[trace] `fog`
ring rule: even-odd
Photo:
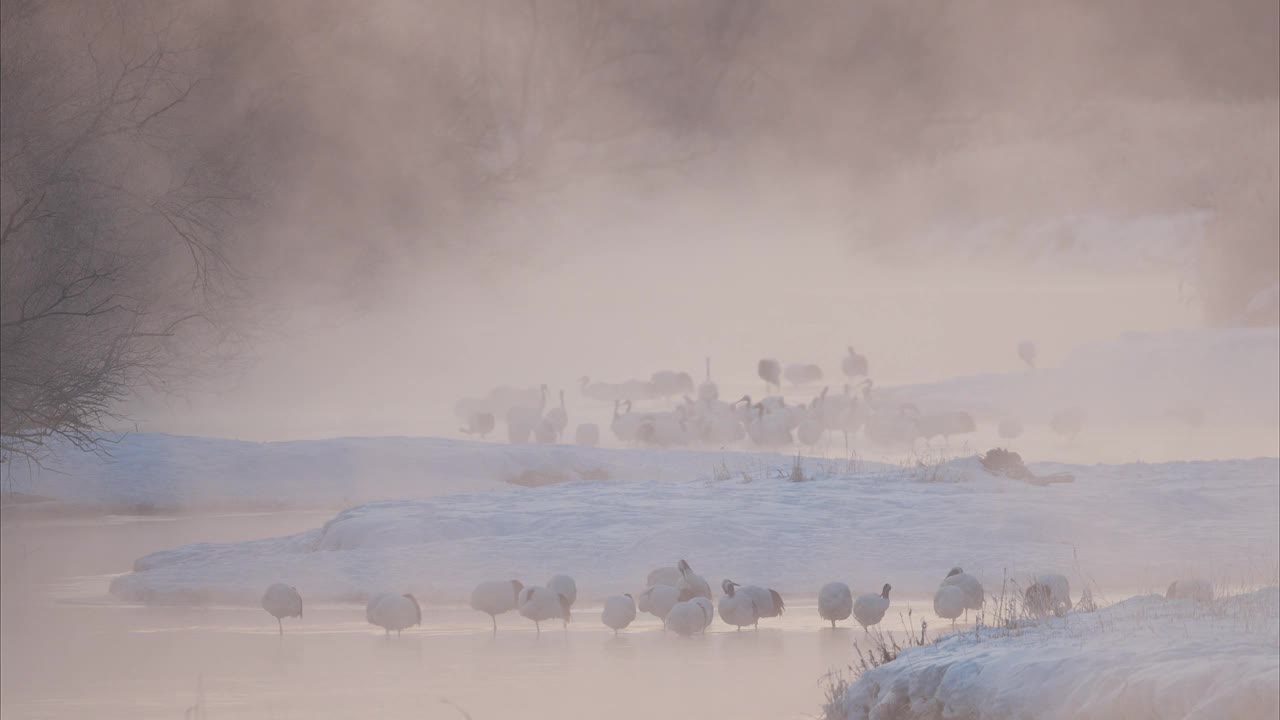
[[[902,269],[886,264],[854,261],[840,248],[815,245],[805,254],[776,256],[777,248],[743,246],[734,251],[690,249],[674,267],[661,256],[636,253],[620,271],[614,251],[575,256],[556,266],[509,271],[501,287],[406,281],[398,288],[384,290],[386,304],[372,310],[300,311],[286,338],[263,342],[258,362],[219,396],[196,396],[149,411],[142,429],[263,440],[370,434],[453,434],[458,423],[450,408],[460,397],[484,394],[498,384],[567,388],[572,408],[603,421],[598,404],[578,396],[577,380],[585,374],[597,380],[645,379],[657,369],[684,370],[700,378],[704,357],[711,357],[717,381],[745,392],[761,392],[754,365],[761,356],[823,365],[836,388],[845,345],[852,343],[874,360],[876,381],[887,384],[922,382],[975,373],[1021,371],[1016,344],[1027,337],[1038,339],[1045,365],[1052,366],[1078,344],[1110,338],[1135,327],[1154,330],[1195,327],[1195,313],[1177,302],[1174,282],[1157,275],[1085,279],[1067,274],[1035,273],[1034,280],[976,267],[961,273],[945,268]],[[395,351],[375,350],[391,342]]]
[[[121,0],[74,4],[0,0],[4,103],[0,109],[0,291],[4,717],[602,717],[813,717],[834,677],[858,678],[929,630],[921,659],[968,646],[931,642],[954,630],[1000,649],[965,663],[992,662],[1033,626],[1075,641],[1089,633],[1068,607],[1025,617],[1029,587],[1059,573],[1104,608],[1159,601],[1173,580],[1211,583],[1217,605],[1169,605],[1108,630],[1125,650],[1207,636],[1241,652],[1242,668],[1279,666],[1273,587],[1280,577],[1280,99],[1280,7],[1273,0],[1089,2],[583,2]],[[646,572],[684,557],[705,573],[719,600],[725,575],[781,592],[788,612],[737,632],[719,613],[702,634],[680,639],[647,613],[614,638],[599,620],[605,597],[644,589]],[[575,575],[580,593],[568,631],[506,612],[497,635],[467,601],[476,582],[520,578],[527,586],[561,571]],[[568,423],[550,438],[508,443],[507,405],[495,404],[484,438],[466,433],[470,404],[502,386],[548,392],[537,422],[564,391]],[[630,397],[626,417],[679,425],[674,437],[618,429],[613,401],[588,397],[579,379],[616,384],[677,370],[702,383],[707,362],[719,396]],[[818,588],[835,579],[875,598],[888,581],[896,594],[879,630],[819,619]],[[1178,671],[1117,667],[1246,698],[1202,647],[1177,646]],[[390,637],[366,621],[365,600],[381,591],[416,594],[422,623]],[[986,584],[988,607],[942,618],[933,593],[958,564]],[[271,582],[297,586],[307,611],[276,630],[258,600]],[[1155,689],[1109,716],[1180,716],[1188,694]],[[763,359],[820,365],[822,380],[768,387],[756,365]],[[966,709],[971,677],[913,703]],[[1022,453],[1014,472],[993,471],[976,456],[998,446]],[[1029,680],[1030,715],[1071,706]],[[1264,610],[1241,615],[1223,599],[1262,589]],[[1280,695],[1264,682],[1252,712],[1270,718]],[[973,427],[932,432],[923,421],[950,414]],[[773,415],[791,418],[781,439],[755,432]],[[869,372],[845,371],[846,347],[867,356]],[[577,440],[581,424],[598,425],[599,443]],[[726,416],[732,441],[704,432]],[[829,705],[824,719],[861,717]]]
[[[568,386],[580,376],[622,381],[664,368],[694,371],[711,355],[723,378],[748,381],[760,356],[833,365],[850,342],[874,359],[877,383],[897,384],[1016,369],[1015,342],[1034,338],[1050,365],[1081,344],[1139,331],[1239,323],[1248,300],[1274,282],[1277,131],[1275,9],[1266,3],[1236,3],[1232,13],[1211,13],[1196,6],[1063,9],[1048,3],[905,11],[889,4],[818,3],[802,12],[769,3],[582,7],[556,3],[525,6],[380,2],[359,9],[328,4],[260,9],[203,6],[197,38],[239,36],[209,67],[221,128],[210,142],[249,142],[240,171],[252,185],[257,208],[229,250],[249,289],[234,324],[254,338],[229,372],[143,401],[121,427],[261,439],[353,434],[439,434],[452,427],[443,410],[459,397],[502,384]]]

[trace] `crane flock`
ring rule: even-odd
[[[713,378],[710,358],[705,359],[703,379],[696,383],[691,373],[674,370],[657,370],[646,380],[602,381],[580,376],[577,391],[585,406],[612,410],[607,429],[619,445],[655,448],[720,447],[744,442],[768,450],[817,446],[834,437],[842,440],[847,453],[858,435],[881,447],[913,448],[922,440],[926,445],[977,432],[978,424],[971,412],[951,409],[925,413],[912,403],[894,402],[888,395],[874,394],[868,358],[849,346],[840,361],[842,384],[822,383],[826,377],[821,366],[813,363],[783,363],[774,358],[761,358],[755,372],[764,385],[764,395],[755,399],[749,392],[733,400],[722,399],[721,387]],[[552,444],[570,441],[581,447],[597,447],[602,441],[602,426],[594,422],[579,422],[570,433],[570,403],[563,388],[557,391],[558,404],[549,402],[549,387],[545,384],[535,387],[498,386],[482,396],[464,398],[455,403],[454,413],[462,423],[460,433],[485,439],[495,431],[499,417],[505,422],[508,442]],[[1078,407],[1067,407],[1052,415],[1045,424],[1064,439],[1073,440],[1083,429],[1086,414]],[[1026,426],[1018,418],[1006,417],[999,420],[995,432],[1003,439],[1019,438]],[[1035,369],[1036,345],[1024,340],[1016,349],[1030,372]],[[790,399],[781,393],[784,383],[789,386]]]
[[[705,633],[716,617],[739,632],[747,626],[758,630],[760,621],[780,617],[787,608],[780,591],[760,585],[744,585],[726,577],[719,585],[721,595],[717,601],[708,582],[682,558],[675,565],[656,568],[647,575],[643,592],[608,596],[604,601],[599,621],[616,635],[630,626],[644,612],[663,622],[663,630],[684,638]],[[542,585],[527,586],[517,579],[480,582],[470,596],[470,608],[490,617],[493,635],[498,633],[497,617],[512,611],[533,622],[538,636],[543,622],[559,620],[567,633],[579,592],[574,577],[558,573]],[[890,607],[891,584],[885,582],[879,591],[854,596],[848,584],[836,581],[823,585],[817,595],[818,617],[833,628],[850,617],[867,632],[882,622]],[[933,611],[941,619],[955,621],[970,610],[981,611],[987,596],[980,579],[954,566],[940,582],[933,599]],[[380,592],[368,596],[365,619],[389,636],[423,623],[422,607],[411,593]],[[1042,573],[1032,576],[1022,595],[1022,608],[1029,617],[1063,616],[1072,609],[1069,580],[1060,573]],[[303,617],[303,599],[294,586],[275,582],[265,592],[260,605],[278,621],[279,634],[283,635],[283,617]],[[1180,578],[1169,586],[1165,598],[1208,604],[1215,600],[1213,584],[1200,578]],[[1087,588],[1081,598],[1082,607],[1093,603]]]
[[[646,576],[646,588],[636,596],[629,593],[607,597],[601,613],[602,624],[617,633],[629,627],[641,611],[663,621],[663,629],[685,637],[704,633],[717,615],[726,624],[737,628],[752,627],[758,630],[760,620],[782,616],[787,606],[778,590],[757,585],[743,585],[727,578],[720,583],[722,594],[717,605],[709,582],[681,558],[675,565],[656,568]],[[535,631],[540,635],[542,622],[560,620],[567,631],[578,596],[577,582],[570,575],[556,574],[543,585],[527,586],[517,579],[480,582],[471,593],[469,607],[490,617],[494,635],[498,630],[497,616],[513,611],[535,624]],[[411,593],[380,592],[370,595],[366,605],[366,621],[384,630],[388,637],[422,623],[422,607]],[[872,619],[859,615],[859,605],[852,602],[848,587],[842,583],[830,583],[821,590],[818,613],[833,624],[848,617],[851,611],[864,627],[878,623],[888,606],[887,583],[880,615]],[[265,592],[260,605],[278,621],[279,634],[283,635],[282,617],[302,617],[302,597],[293,586],[274,582]],[[842,588],[843,614],[832,612],[828,596],[830,588]]]

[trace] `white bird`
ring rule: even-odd
[[[811,385],[820,382],[823,378],[823,372],[820,366],[813,364],[789,364],[785,369],[783,375],[788,382],[793,385]]]
[[[711,380],[710,365],[710,357],[705,359],[705,380],[697,387],[697,396],[700,403],[709,404],[718,401],[719,397],[718,386]]]
[[[1070,588],[1068,579],[1063,575],[1055,573],[1043,573],[1033,577],[1032,584],[1028,589],[1026,594],[1028,605],[1032,605],[1032,589],[1039,585],[1047,590],[1047,596],[1034,598],[1037,604],[1047,601],[1048,605],[1043,614],[1050,612],[1060,615],[1072,609],[1072,602],[1070,598]]]
[[[934,612],[941,618],[951,620],[954,626],[954,621],[966,611],[965,593],[959,586],[943,584],[938,588],[933,601]]]
[[[643,444],[664,447],[687,445],[691,437],[687,422],[684,416],[684,408],[678,406],[674,412],[647,413],[642,416],[640,422],[635,431],[635,440]]]
[[[654,396],[660,398],[672,397],[694,392],[694,383],[692,378],[688,373],[684,372],[665,370],[661,370],[654,373],[651,377],[651,381]]]
[[[848,618],[852,612],[853,600],[850,588],[846,584],[839,582],[830,582],[821,588],[818,598],[818,609],[821,618],[830,622],[833,629],[838,621],[842,621]]]
[[[261,606],[278,621],[279,634],[283,635],[282,617],[303,617],[303,606],[302,599],[296,588],[282,583],[274,583],[267,588],[261,600]]]
[[[629,443],[636,441],[638,432],[643,420],[643,415],[631,412],[631,400],[615,401],[613,416],[611,423],[611,429],[617,439],[622,442]],[[620,411],[625,407],[625,413]]]
[[[486,397],[465,397],[456,402],[454,406],[454,413],[461,421],[469,421],[474,415],[486,413],[496,415],[504,412],[513,404],[513,400],[517,400],[522,391],[504,386],[493,389]],[[534,388],[531,402],[524,404],[537,404],[537,389]]]
[[[594,447],[598,446],[600,439],[600,430],[598,425],[594,423],[584,423],[577,426],[575,434],[575,444],[582,447]]]
[[[543,417],[536,424],[534,430],[534,441],[539,444],[555,444],[558,439],[554,424],[549,417]]]
[[[883,618],[890,604],[889,595],[892,586],[886,582],[880,594],[869,593],[860,596],[854,601],[853,614],[856,621],[866,630],[871,626],[878,624]]]
[[[702,604],[695,602],[691,599],[677,603],[669,612],[666,621],[666,627],[682,637],[688,637],[703,631],[710,621],[706,607]]]
[[[471,595],[470,604],[471,608],[490,615],[493,625],[493,633],[497,632],[496,615],[516,609],[520,592],[523,588],[523,584],[517,580],[508,581],[491,581],[478,584]]]
[[[538,419],[538,424],[534,425],[534,441],[540,445],[556,445],[556,423],[552,423],[552,419],[548,418]]]
[[[568,598],[546,587],[532,586],[522,590],[519,599],[518,613],[522,616],[533,621],[540,636],[540,622],[558,618],[562,619],[567,631],[567,624],[571,621],[570,602]]]
[[[964,596],[964,608],[966,619],[968,610],[980,610],[985,604],[985,591],[980,581],[974,576],[964,572],[961,567],[953,567],[941,584],[945,586],[956,586],[961,590]]]
[[[660,584],[651,586],[641,593],[637,601],[637,606],[640,611],[648,613],[662,620],[665,628],[668,614],[675,605],[691,598],[688,590],[681,590],[673,586]]]
[[[513,405],[506,412],[506,420],[508,428],[508,439],[510,443],[526,443],[541,421],[546,401],[546,385],[542,385],[540,390],[541,398],[537,405]]]
[[[861,377],[867,377],[869,374],[869,368],[867,358],[863,355],[857,353],[851,345],[847,349],[847,355],[842,361],[842,369],[844,374],[852,380]]]
[[[767,447],[774,447],[790,445],[794,442],[791,433],[793,426],[790,410],[770,411],[763,402],[753,406],[754,413],[746,427],[747,434],[756,445]]]
[[[637,612],[637,607],[634,599],[629,593],[618,596],[611,596],[606,599],[601,615],[601,619],[604,624],[614,630],[615,634],[629,626],[635,619]]]
[[[469,417],[467,426],[460,428],[460,432],[470,435],[479,435],[483,441],[488,433],[493,431],[495,424],[495,420],[494,415],[490,412],[478,412],[473,414]]]
[[[714,618],[715,614],[715,608],[710,599],[705,597],[696,597],[689,601],[696,604],[704,608],[705,621],[703,627],[703,632],[710,625]]]
[[[463,398],[454,405],[454,413],[460,420],[469,421],[474,415],[486,413],[496,416],[506,413],[509,408],[517,406],[533,407],[539,403],[540,391],[538,387],[521,389],[508,386],[500,386],[493,389],[484,398]]]
[[[824,398],[824,416],[829,419],[825,420],[829,430],[840,431],[843,435],[846,453],[850,450],[849,438],[856,433],[866,425],[869,415],[867,408],[868,404],[859,400],[852,392],[851,384],[845,384],[843,394],[839,396]]]
[[[370,623],[383,628],[388,636],[392,630],[399,636],[404,629],[420,624],[422,619],[420,606],[412,594],[400,594],[382,593],[372,598],[366,608],[366,617]]]
[[[1011,418],[1006,418],[999,423],[998,428],[998,434],[1003,439],[1015,439],[1019,437],[1023,434],[1024,430],[1023,424],[1018,420]]]
[[[673,587],[679,585],[683,577],[683,574],[678,567],[671,566],[657,568],[653,570],[647,575],[646,582],[646,587],[652,587],[656,585],[667,585]]]
[[[1034,369],[1036,365],[1037,348],[1033,342],[1025,340],[1018,344],[1018,355],[1029,368]]]
[[[1212,584],[1205,580],[1196,578],[1176,580],[1170,584],[1166,593],[1166,599],[1184,599],[1191,600],[1201,603],[1212,603],[1214,596],[1214,590]]]
[[[782,616],[785,606],[782,597],[775,590],[752,585],[748,586],[737,586],[736,590],[737,594],[742,595],[750,599],[756,611],[756,627],[758,630],[758,619],[763,618]]]
[[[843,395],[829,395],[829,387],[824,387],[817,397],[811,402],[811,409],[817,416],[824,431],[843,431],[844,421],[853,404],[853,399],[850,395],[850,385],[845,383]]]
[[[1055,612],[1055,604],[1052,597],[1052,591],[1047,585],[1037,582],[1030,585],[1024,593],[1024,609],[1031,615],[1043,617]]]
[[[918,436],[917,421],[919,417],[919,410],[912,404],[902,404],[897,415],[877,413],[871,416],[866,423],[865,430],[866,437],[877,444],[886,446],[913,445]]]
[[[571,576],[560,574],[554,576],[546,582],[546,587],[566,598],[570,606],[576,603],[577,593],[576,582]]]
[[[747,434],[737,413],[737,405],[743,401],[728,403],[716,400],[706,402],[700,401],[690,407],[687,420],[693,439],[709,445],[721,445],[741,441]]]
[[[797,428],[796,438],[800,444],[810,446],[818,444],[822,439],[827,429],[824,408],[827,390],[825,387],[821,394],[813,400],[809,408],[800,408],[800,418]]]
[[[545,417],[551,424],[555,431],[557,441],[562,437],[568,422],[564,391],[560,389],[559,394],[560,403],[558,407],[554,407],[548,410]]]
[[[791,409],[786,404],[785,396],[777,395],[767,396],[761,400],[758,404],[764,408],[768,412],[780,412],[785,411],[789,412]]]
[[[776,359],[766,359],[759,360],[757,368],[758,376],[766,382],[766,393],[770,387],[777,387],[780,391],[781,381],[781,365]]]
[[[750,596],[736,592],[739,585],[726,578],[722,583],[723,594],[718,602],[718,612],[721,618],[726,624],[735,626],[739,631],[746,626],[758,625],[759,613]]]
[[[711,600],[712,595],[709,583],[701,576],[693,572],[690,565],[682,558],[678,562],[676,567],[681,574],[681,578],[676,586],[678,590],[687,590],[691,597],[703,597]]]
[[[376,624],[374,620],[374,609],[382,600],[393,595],[392,593],[387,593],[377,593],[369,597],[366,606],[366,618],[369,623]]]

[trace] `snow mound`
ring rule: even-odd
[[[1168,601],[1157,595],[1135,597],[1095,613],[1077,612],[1024,629],[952,635],[928,646],[905,650],[892,662],[866,672],[851,685],[828,718],[859,720],[866,718],[1125,718],[1274,718],[1280,710],[1280,590],[1272,587],[1202,607],[1190,601]]]
[[[827,474],[808,482],[792,482],[780,471],[682,482],[572,482],[543,487],[369,503],[340,512],[322,527],[291,536],[242,543],[190,545],[146,556],[110,586],[116,597],[145,602],[254,602],[271,582],[288,582],[310,600],[353,600],[384,589],[410,593],[432,602],[464,602],[476,582],[511,577],[533,583],[562,571],[575,577],[586,601],[638,590],[649,569],[684,557],[707,579],[730,578],[807,596],[828,580],[841,579],[862,593],[890,581],[901,597],[929,597],[947,569],[957,564],[997,589],[1005,572],[1052,570],[1070,575],[1077,561],[1098,583],[1115,587],[1165,587],[1171,578],[1197,572],[1211,578],[1273,565],[1280,536],[1274,517],[1280,498],[1280,460],[1263,460],[1108,466],[1031,466],[1036,474],[1066,470],[1077,476],[1074,483],[1043,488],[985,473],[970,459],[948,467],[967,469],[951,482],[920,482],[915,470]]]

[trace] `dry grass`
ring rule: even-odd
[[[923,448],[918,451],[914,445],[908,458],[901,463],[901,467],[907,476],[916,481],[932,483],[943,482],[966,482],[971,479],[967,471],[950,472],[947,466],[951,461],[972,457],[976,454],[966,443],[954,450],[947,447],[935,448],[926,443]]]
[[[788,480],[791,482],[805,482],[812,479],[812,477],[807,477],[804,471],[804,464],[801,456],[798,452],[793,461],[792,468]]]
[[[831,670],[820,680],[823,688],[823,696],[822,713],[819,720],[845,720],[848,714],[844,704],[844,698],[849,688],[856,679],[857,675],[852,666],[846,666],[845,670]]]
[[[903,642],[899,642],[898,637],[891,633],[886,633],[878,626],[866,632],[866,646],[855,640],[853,644],[856,661],[857,675],[895,660],[905,648],[926,646],[932,642],[927,635],[927,621],[921,620],[918,635],[914,629],[913,611],[909,609],[905,614],[899,613]]]

